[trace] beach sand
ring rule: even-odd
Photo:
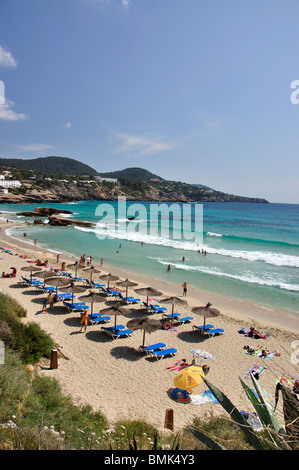
[[[178,311],[183,314],[194,317],[191,323],[176,325],[170,330],[159,330],[145,336],[145,345],[161,342],[178,350],[176,356],[158,360],[150,358],[139,351],[143,333],[139,329],[130,337],[113,340],[101,331],[101,325],[88,325],[86,333],[80,331],[80,313],[71,313],[59,302],[46,313],[41,313],[42,304],[45,294],[33,288],[24,287],[19,282],[22,274],[21,268],[29,263],[16,254],[26,254],[31,259],[47,259],[54,268],[61,267],[61,261],[74,262],[75,258],[61,254],[58,266],[55,253],[24,241],[10,238],[4,231],[12,225],[1,220],[0,246],[11,248],[13,253],[0,253],[0,270],[6,272],[14,265],[17,269],[17,278],[0,278],[0,289],[18,301],[27,311],[27,317],[24,321],[35,322],[50,335],[65,358],[59,357],[57,369],[50,369],[49,361],[43,361],[37,367],[39,373],[58,379],[64,393],[71,396],[75,404],[88,404],[105,415],[110,425],[121,419],[144,420],[160,430],[164,429],[166,409],[173,409],[175,433],[193,422],[194,417],[210,414],[226,414],[221,406],[212,402],[196,405],[173,400],[171,391],[174,387],[175,372],[167,369],[170,364],[183,358],[190,362],[194,359],[191,350],[200,348],[211,354],[215,360],[196,358],[196,365],[207,364],[210,368],[207,379],[223,391],[238,409],[253,411],[240,382],[239,377],[252,387],[251,379],[245,379],[246,372],[256,364],[266,367],[258,382],[274,397],[276,379],[282,375],[297,378],[299,357],[294,348],[294,341],[299,340],[299,318],[294,314],[221,297],[194,289],[188,289],[186,300],[188,305]],[[104,273],[113,272],[122,280],[126,278],[138,282],[138,287],[151,286],[163,292],[163,299],[173,294],[182,298],[182,288],[147,276],[129,273],[97,263],[92,263]],[[221,336],[209,337],[193,330],[192,325],[203,325],[203,317],[191,313],[191,307],[205,305],[208,301],[222,313],[217,317],[206,321],[226,331]],[[261,345],[271,350],[279,351],[281,355],[268,360],[246,354],[242,347],[247,344],[251,346]],[[125,325],[131,319],[146,316],[144,311],[139,304],[127,307],[129,315],[117,317],[117,322]],[[248,328],[252,324],[261,331],[265,330],[270,334],[268,339],[248,338],[237,332],[241,328]],[[94,304],[94,311],[108,306],[114,298],[108,298],[106,304]],[[200,395],[206,387],[201,384],[193,390],[193,395]],[[162,319],[162,314],[153,314],[152,318]],[[129,288],[129,295],[136,295],[134,290]],[[97,283],[100,274],[92,276]],[[114,324],[113,316],[108,326]]]

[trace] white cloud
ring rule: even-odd
[[[121,0],[121,3],[123,7],[129,7],[130,3],[130,0]]]
[[[28,115],[27,117],[24,113],[19,113],[15,112],[12,108],[14,106],[14,102],[11,101],[6,99],[4,104],[0,105],[0,120],[11,121],[16,121],[28,119]]]
[[[10,52],[6,50],[0,45],[0,66],[6,67],[9,68],[9,67],[14,68],[17,66],[17,62],[16,60]]]
[[[70,122],[66,122],[64,126],[65,128],[69,128],[73,126],[72,125]]]
[[[31,144],[23,145],[19,145],[19,149],[23,151],[36,152],[42,152],[53,148],[55,148],[51,145],[40,143],[33,143]]]
[[[123,133],[117,133],[116,136],[119,142],[119,143],[115,149],[116,153],[126,153],[132,156],[138,156],[151,155],[165,151],[169,150],[172,146],[172,144],[163,141],[160,137],[156,136],[142,136]]]

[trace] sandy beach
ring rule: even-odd
[[[66,358],[59,357],[58,369],[51,370],[45,361],[37,367],[40,373],[57,379],[61,385],[63,392],[71,396],[75,403],[88,404],[105,415],[111,426],[119,419],[141,419],[163,430],[166,410],[170,408],[174,410],[174,428],[176,432],[192,422],[193,418],[208,413],[225,413],[220,405],[210,402],[199,405],[174,401],[171,391],[174,387],[175,372],[166,368],[175,361],[184,358],[191,363],[193,356],[191,350],[200,348],[211,354],[215,360],[197,358],[195,363],[199,365],[207,364],[210,368],[208,379],[222,390],[239,409],[253,411],[238,378],[243,379],[251,388],[251,380],[245,378],[246,372],[255,364],[266,367],[258,382],[274,397],[275,383],[278,377],[287,376],[298,379],[298,361],[294,361],[294,341],[299,340],[299,319],[298,315],[214,295],[189,288],[186,298],[188,305],[178,311],[183,314],[194,317],[192,321],[183,325],[176,324],[172,329],[156,331],[146,336],[145,345],[162,342],[178,350],[176,356],[158,360],[150,358],[138,350],[142,340],[142,331],[135,331],[131,337],[114,340],[102,332],[100,325],[88,325],[86,333],[80,331],[80,313],[69,313],[60,301],[46,313],[41,313],[44,293],[34,288],[25,287],[20,283],[23,267],[29,263],[18,255],[26,255],[31,259],[48,259],[50,267],[60,268],[62,261],[71,262],[77,260],[61,253],[58,265],[54,253],[26,242],[10,238],[5,232],[12,224],[1,220],[0,246],[10,248],[12,253],[0,252],[1,272],[10,272],[13,265],[17,270],[16,278],[0,278],[0,289],[18,301],[27,311],[26,321],[38,323],[53,339]],[[150,277],[122,271],[96,262],[92,263],[101,270],[101,275],[111,272],[123,280],[127,278],[138,283],[138,287],[149,286],[159,289],[163,294],[160,299],[173,295],[183,298],[181,286],[172,285]],[[191,313],[191,307],[205,305],[208,301],[222,313],[211,321],[214,325],[225,330],[223,335],[209,337],[193,330],[192,325],[203,325],[203,318]],[[246,354],[243,345],[260,346],[280,352],[280,356],[264,359]],[[140,304],[128,306],[129,315],[117,317],[117,323],[125,324],[131,319],[146,316]],[[237,332],[241,328],[248,328],[252,324],[260,331],[266,331],[270,334],[267,339],[248,338]],[[206,388],[201,384],[193,390],[193,395],[200,395]],[[162,319],[162,314],[153,314],[153,318]],[[104,304],[96,304],[94,309],[98,310]],[[108,298],[104,308],[114,299]],[[92,277],[97,282],[100,275]],[[135,295],[132,288],[128,295]],[[109,325],[115,321],[113,317]]]

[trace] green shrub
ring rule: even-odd
[[[26,315],[26,311],[13,299],[0,293],[0,320],[2,323],[2,331],[6,328],[6,332],[10,332],[9,340],[12,348],[18,351],[23,361],[27,364],[35,364],[43,357],[50,357],[51,351],[54,347],[54,343],[50,336],[43,331],[37,324],[31,323],[23,324],[20,320],[19,316],[23,317]]]

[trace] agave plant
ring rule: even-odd
[[[283,393],[282,394],[283,400],[283,409],[287,440],[292,449],[299,450],[299,402],[297,397],[288,387],[283,384],[279,382],[276,386],[275,395],[275,405],[274,409],[276,410],[279,399],[279,392]]]
[[[243,387],[249,399],[252,403],[262,424],[264,432],[261,432],[259,436],[256,431],[250,426],[243,415],[233,404],[224,393],[223,393],[215,386],[204,378],[202,379],[218,401],[231,417],[234,423],[238,425],[241,430],[247,437],[250,443],[256,450],[275,449],[291,450],[292,449],[288,443],[286,437],[286,432],[284,427],[281,423],[275,409],[272,404],[268,401],[264,391],[259,385],[256,379],[251,374],[251,379],[254,385],[255,393],[240,379]],[[220,450],[226,450],[210,435],[193,427],[189,428],[193,435],[210,448]]]

